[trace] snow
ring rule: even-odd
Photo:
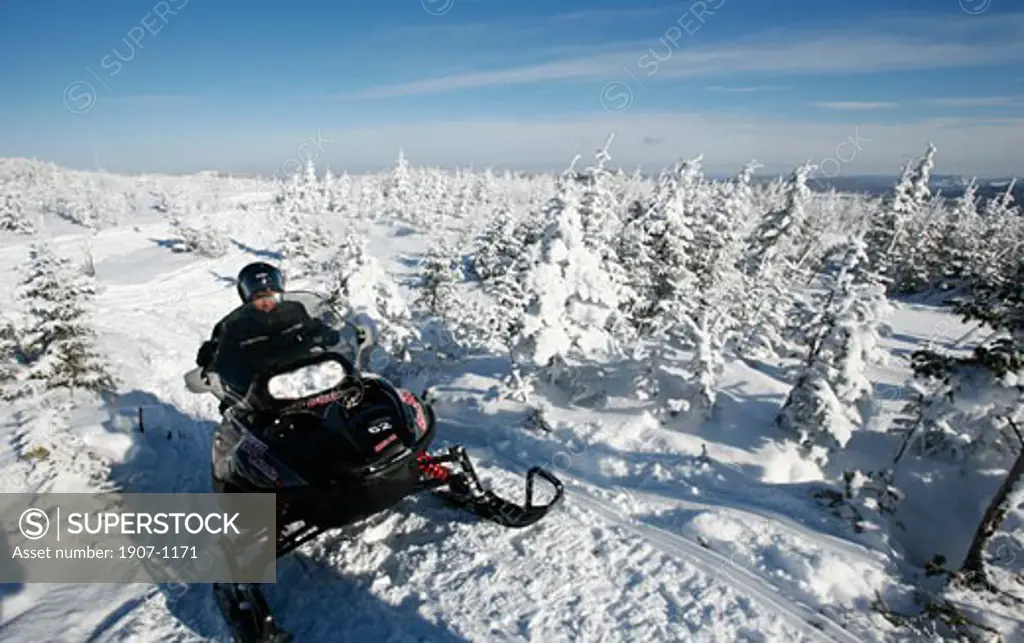
[[[539,463],[566,482],[567,501],[538,525],[519,532],[480,522],[427,497],[412,498],[364,523],[324,535],[278,565],[277,582],[266,591],[277,618],[302,641],[352,640],[507,641],[896,641],[902,634],[872,607],[880,596],[894,609],[912,604],[913,579],[936,551],[958,562],[1002,473],[907,467],[902,473],[904,536],[892,537],[883,529],[858,531],[813,494],[841,485],[842,466],[872,471],[893,456],[883,428],[907,398],[908,353],[931,343],[955,348],[973,327],[936,305],[900,303],[878,345],[893,358],[886,364],[856,364],[848,378],[867,377],[871,392],[868,420],[844,433],[842,460],[815,461],[773,424],[795,381],[781,359],[719,360],[718,336],[707,339],[709,408],[669,415],[636,391],[630,370],[571,370],[572,396],[540,381],[525,399],[500,395],[512,366],[504,353],[439,358],[418,372],[402,361],[380,365],[429,386],[439,419],[439,446],[465,444],[487,484],[503,495],[519,499],[524,470]],[[77,263],[92,255],[97,289],[93,313],[97,342],[120,383],[115,400],[105,405],[86,397],[68,401],[69,420],[46,429],[44,419],[20,420],[3,408],[0,429],[12,446],[47,440],[50,456],[31,460],[19,450],[0,454],[3,490],[90,490],[107,483],[129,491],[209,491],[210,433],[218,418],[216,400],[189,394],[181,380],[215,322],[237,305],[232,277],[249,260],[275,260],[275,251],[292,243],[279,233],[298,219],[256,215],[241,225],[229,203],[254,203],[255,183],[198,176],[169,178],[189,203],[218,203],[202,217],[222,223],[229,236],[222,253],[174,252],[175,221],[140,207],[115,224],[90,230],[43,216],[52,248]],[[455,194],[437,191],[455,214],[433,215],[427,207],[402,208],[424,181],[402,158],[390,176],[345,177],[343,192],[325,195],[300,185],[326,211],[319,222],[340,240],[350,233],[364,250],[345,249],[352,307],[374,318],[382,345],[421,339],[406,332],[420,262],[434,245],[484,228],[492,205],[477,203],[469,186]],[[10,584],[0,585],[0,637],[13,641],[213,641],[227,636],[206,586]],[[534,267],[538,305],[523,334],[535,340],[530,357],[540,363],[564,353],[578,369],[601,368],[586,359],[614,355],[621,338],[605,325],[618,302],[599,252],[585,246],[575,196],[539,246],[547,252]],[[512,231],[526,207],[541,211],[557,190],[557,181],[486,177],[478,181],[515,212],[497,228]],[[32,237],[4,231],[0,268],[9,291],[18,283]],[[993,545],[1020,551],[1020,514],[1014,512]],[[1005,635],[1023,626],[1021,611],[992,607],[989,615]],[[594,389],[606,393],[600,404],[576,404]],[[673,381],[665,369],[654,376],[667,391]],[[962,598],[984,613],[985,605],[966,593]],[[315,285],[301,277],[290,286]],[[146,431],[136,425],[141,407]]]

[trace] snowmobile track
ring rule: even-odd
[[[627,494],[636,499],[644,499],[654,502],[671,502],[685,509],[697,509],[714,510],[739,519],[755,517],[771,522],[791,535],[815,541],[836,553],[856,559],[867,559],[871,553],[867,548],[830,533],[814,530],[781,510],[759,506],[734,495],[715,490],[702,490],[702,499],[667,496],[654,491],[630,489]]]
[[[710,576],[717,578],[733,588],[748,594],[756,600],[785,618],[792,626],[805,632],[813,639],[849,643],[860,643],[859,639],[826,616],[805,605],[780,596],[777,589],[758,575],[740,566],[721,554],[660,528],[623,515],[620,511],[593,497],[578,481],[566,476],[562,472],[563,481],[576,492],[570,496],[578,505],[631,532],[666,554],[687,560]]]
[[[663,529],[628,516],[606,501],[596,498],[588,489],[589,485],[560,469],[556,474],[565,486],[565,502],[574,502],[579,506],[601,517],[609,523],[627,530],[668,556],[689,562],[711,577],[718,579],[728,586],[748,595],[782,617],[793,627],[806,633],[809,638],[825,642],[862,643],[858,638],[827,616],[802,603],[781,595],[778,589],[758,574],[737,564],[727,556]],[[493,464],[500,466],[502,461],[516,467],[525,466],[516,457],[488,447]]]

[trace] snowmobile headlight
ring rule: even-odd
[[[300,399],[315,395],[333,389],[343,382],[347,374],[342,364],[333,360],[308,365],[289,371],[275,375],[268,380],[267,387],[268,394],[275,400],[287,401]]]

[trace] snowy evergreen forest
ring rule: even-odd
[[[84,472],[98,488],[110,488],[109,465],[84,446],[71,418],[80,405],[117,398],[127,376],[99,338],[116,320],[100,321],[101,265],[91,246],[107,234],[159,223],[165,235],[147,241],[172,257],[207,262],[228,278],[256,253],[280,262],[292,287],[326,292],[340,308],[373,324],[389,359],[372,367],[432,399],[448,374],[485,356],[509,365],[476,404],[516,403],[532,420],[516,430],[544,439],[589,444],[599,418],[630,411],[630,423],[698,437],[703,450],[687,467],[715,461],[713,442],[733,440],[727,418],[766,401],[736,393],[730,367],[768,374],[788,391],[742,428],[751,443],[791,454],[790,470],[806,472],[788,482],[786,491],[811,502],[842,534],[886,558],[887,589],[855,606],[892,640],[986,640],[997,631],[990,612],[1021,614],[1024,606],[1024,528],[1024,214],[1013,198],[1013,185],[996,198],[978,198],[974,182],[952,203],[929,184],[942,152],[929,144],[901,169],[890,193],[880,197],[811,190],[809,163],[769,182],[753,181],[760,165],[752,162],[725,181],[705,176],[701,156],[683,159],[650,178],[615,166],[613,138],[597,154],[568,159],[565,170],[547,176],[417,167],[400,154],[391,171],[350,176],[309,162],[303,171],[288,177],[121,175],[74,171],[23,158],[0,160],[0,226],[6,244],[24,244],[26,261],[7,277],[9,299],[0,318],[2,403],[16,426],[15,452],[23,462],[42,462],[63,448],[60,469]],[[893,350],[893,319],[922,307],[968,328],[956,342],[921,342],[912,350]],[[949,516],[961,529],[953,549],[926,551],[935,526],[925,508],[940,512],[951,484],[978,510]],[[394,241],[423,233],[422,250],[396,275],[369,244],[370,230],[384,228]],[[666,464],[652,464],[637,475],[680,488],[693,483]],[[223,283],[216,319],[236,303],[230,284]],[[44,488],[51,470],[29,468],[28,478]],[[199,344],[174,346],[186,363]],[[659,442],[649,442],[642,457],[657,457]],[[882,382],[882,373],[902,373],[900,381]],[[77,247],[55,243],[72,233]],[[163,373],[169,383],[182,373]]]

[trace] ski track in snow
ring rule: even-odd
[[[777,590],[766,581],[738,565],[726,557],[670,532],[621,515],[606,504],[598,502],[587,493],[577,481],[571,481],[571,485],[578,490],[575,501],[645,539],[666,553],[687,559],[697,565],[703,572],[716,577],[732,587],[754,597],[766,607],[781,615],[794,629],[802,629],[811,639],[823,641],[831,640],[852,643],[860,643],[858,639],[830,619],[797,602],[778,596]],[[823,636],[818,629],[826,631],[829,636]]]
[[[831,619],[792,598],[781,595],[780,590],[771,583],[732,559],[676,534],[625,514],[609,502],[596,497],[592,491],[593,483],[586,483],[559,470],[558,475],[566,485],[565,502],[580,506],[610,524],[621,528],[648,543],[667,555],[694,565],[702,572],[738,591],[753,598],[782,618],[794,629],[802,632],[811,640],[857,643],[861,641]],[[673,500],[677,508],[698,506],[742,515],[744,512],[713,504]],[[790,519],[778,525],[797,534],[819,538],[821,534],[810,532]],[[498,455],[489,449],[497,461],[517,464],[516,469],[525,469],[531,465],[506,454]],[[863,556],[863,550],[836,537],[832,542],[836,548]],[[631,497],[665,501],[663,497],[643,492],[629,491]],[[755,514],[773,520],[767,512]]]
[[[794,600],[780,595],[778,589],[759,576],[737,564],[734,560],[673,533],[623,513],[607,502],[596,498],[590,490],[591,485],[559,472],[560,477],[566,485],[566,501],[577,505],[598,516],[607,523],[617,526],[644,540],[667,555],[695,565],[702,572],[717,579],[731,588],[750,596],[781,617],[794,629],[803,632],[810,640],[859,643],[859,640],[829,618]],[[631,492],[634,498],[651,495]],[[680,502],[678,506],[690,506],[699,504]]]
[[[535,528],[514,532],[475,520],[425,498],[412,499],[363,525],[324,536],[279,565],[278,582],[267,594],[283,626],[295,631],[298,641],[334,640],[343,631],[354,640],[507,641],[541,640],[858,641],[849,631],[728,556],[624,512],[602,496],[614,490],[559,471],[567,487],[565,503]],[[209,491],[209,430],[217,403],[186,393],[180,380],[215,320],[234,304],[234,290],[215,276],[233,274],[246,256],[235,252],[220,260],[183,259],[147,242],[161,226],[143,226],[140,231],[112,230],[90,239],[104,288],[99,297],[97,321],[107,346],[114,347],[130,389],[149,398],[125,397],[125,406],[143,403],[151,426],[121,473],[141,490]],[[152,585],[57,585],[23,588],[23,593],[3,596],[0,638],[11,640],[96,641],[178,641],[219,640],[226,634],[206,586],[196,586],[172,599]],[[701,498],[684,498],[631,489],[632,500],[684,508],[701,508],[741,518],[756,516],[783,531],[850,558],[869,558],[869,549],[808,527],[781,511],[715,490],[703,490]],[[526,467],[543,462],[537,449],[524,461],[500,448],[487,430],[463,440],[472,453],[486,451],[494,460],[478,469],[497,491],[515,498]],[[416,239],[373,239],[387,243],[393,258]],[[58,244],[70,252],[88,235],[62,235]],[[112,269],[134,264],[137,272],[110,279]],[[23,254],[24,244],[5,247],[13,263]],[[442,428],[437,445],[450,441]],[[139,257],[138,263],[121,259],[126,255]]]

